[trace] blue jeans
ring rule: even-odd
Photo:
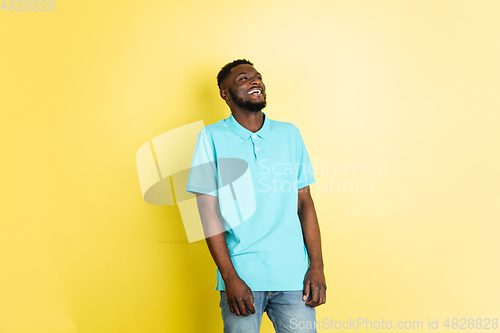
[[[303,295],[302,290],[297,291],[279,291],[275,292],[257,291],[252,291],[255,305],[255,314],[250,313],[247,317],[243,316],[239,316],[230,312],[224,291],[220,291],[220,304],[224,328],[224,333],[259,333],[264,311],[273,323],[274,328],[277,333],[284,333],[289,332],[300,333],[304,332],[311,333],[316,333],[315,323],[316,318],[315,313],[315,308],[305,305],[306,301],[302,299]]]

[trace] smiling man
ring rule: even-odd
[[[293,124],[269,119],[262,109],[266,107],[266,89],[261,75],[249,60],[239,59],[225,65],[218,74],[217,79],[221,97],[231,109],[231,116],[205,128],[198,136],[193,159],[193,166],[205,163],[212,166],[211,172],[202,172],[204,180],[194,175],[193,168],[189,176],[187,191],[196,194],[199,212],[204,227],[208,247],[217,267],[217,288],[220,292],[220,304],[225,333],[259,333],[263,312],[267,313],[277,332],[315,332],[315,307],[326,302],[326,284],[324,274],[319,225],[308,185],[315,182],[310,160],[300,132]],[[220,196],[222,160],[231,158],[245,161],[251,174],[255,210],[251,216],[232,228],[227,227],[227,211],[219,200]],[[241,210],[244,204],[232,188],[234,198]],[[207,183],[219,185],[206,186]],[[252,193],[248,187],[246,193]]]

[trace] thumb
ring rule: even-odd
[[[249,291],[250,301],[253,306],[254,308],[255,306],[255,304],[253,294],[251,291]]]
[[[310,289],[311,283],[310,281],[306,281],[304,284],[303,295],[303,300],[306,301],[309,296]]]

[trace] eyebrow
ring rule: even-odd
[[[248,72],[244,72],[239,74],[236,76],[236,78],[240,76],[241,75],[246,74],[250,74]],[[262,76],[261,73],[257,72],[254,74]]]

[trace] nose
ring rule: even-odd
[[[260,86],[260,80],[259,80],[257,75],[253,76],[250,82],[251,85]]]

